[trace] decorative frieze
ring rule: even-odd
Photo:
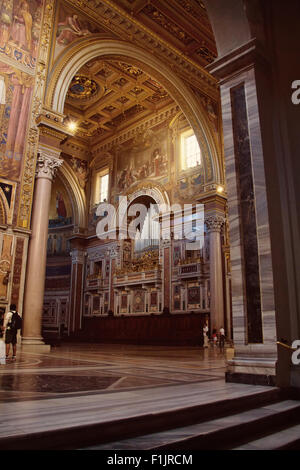
[[[39,56],[36,65],[36,75],[32,105],[32,110],[26,148],[26,153],[24,157],[24,163],[21,188],[20,201],[18,217],[18,226],[25,228],[29,228],[33,193],[35,168],[36,159],[39,134],[37,129],[36,120],[42,109],[45,88],[47,75],[47,64],[53,20],[55,0],[46,0],[42,25],[41,30]]]

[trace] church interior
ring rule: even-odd
[[[0,0],[0,309],[6,315],[14,304],[23,321],[18,336],[16,360],[0,360],[0,398],[4,419],[0,429],[0,449],[14,449],[183,449],[226,449],[300,449],[300,353],[299,258],[299,206],[297,202],[299,105],[292,100],[293,84],[300,76],[297,45],[300,39],[296,19],[300,12],[298,1],[292,0],[283,8],[279,0],[88,0]]]

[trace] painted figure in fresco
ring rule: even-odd
[[[0,48],[4,48],[9,38],[11,25],[13,20],[13,0],[3,0],[1,7],[0,14],[0,21],[1,25],[0,30]]]
[[[43,7],[39,6],[34,13],[32,31],[32,55],[33,57],[37,57],[37,53],[40,35],[42,16],[42,8]]]
[[[72,16],[67,16],[63,22],[58,23],[57,40],[58,44],[63,45],[67,45],[76,39],[87,35],[92,33],[87,29],[82,29],[77,14]]]
[[[88,174],[87,163],[85,162],[80,162],[80,164],[77,171],[77,175],[80,186],[80,187],[84,189],[86,185],[88,178]]]
[[[52,237],[50,236],[48,236],[47,245],[47,254],[52,254]]]
[[[67,213],[63,197],[61,192],[57,192],[56,195],[56,207],[58,218],[66,218],[67,214]]]
[[[119,175],[118,182],[118,187],[119,191],[121,191],[125,190],[131,186],[138,178],[138,172],[134,171],[134,169],[130,167],[130,168],[127,167],[121,171]]]
[[[165,155],[161,155],[160,151],[159,149],[155,149],[153,153],[152,158],[154,169],[154,176],[157,177],[161,176],[166,172],[167,168],[167,158]]]
[[[33,78],[15,69],[15,73],[11,75],[11,85],[13,85],[13,96],[11,106],[9,125],[7,135],[6,152],[7,158],[15,158],[16,160],[20,160],[23,154],[28,115],[32,92]]]
[[[153,154],[154,168],[154,176],[159,176],[160,172],[161,158],[162,158],[159,152],[159,149],[156,149]]]
[[[11,178],[19,176],[20,167],[26,141],[26,135],[32,92],[34,81],[34,77],[27,74],[5,64],[0,64],[0,74],[5,77],[3,82],[8,81],[10,86],[6,87],[5,94],[5,105],[1,105],[4,109],[0,116],[1,133],[0,146],[2,160],[1,174]],[[5,90],[2,84],[2,96]]]
[[[20,47],[28,50],[29,52],[31,49],[31,44],[32,36],[31,38],[32,28],[32,17],[29,10],[29,5],[27,1],[23,0],[19,4],[14,13],[11,34],[10,34],[13,41]]]
[[[87,162],[79,160],[79,159],[73,157],[71,160],[71,165],[78,179],[79,184],[82,189],[86,189],[85,188],[88,178],[88,173]]]

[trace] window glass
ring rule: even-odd
[[[201,153],[199,145],[196,137],[194,133],[189,132],[187,133],[185,132],[182,136],[182,163],[183,169],[189,169],[201,164]]]
[[[108,173],[100,177],[100,198],[99,202],[102,202],[107,201],[108,197],[108,187],[109,177]]]

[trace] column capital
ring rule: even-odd
[[[83,264],[85,260],[85,258],[87,254],[85,250],[81,250],[81,249],[76,248],[71,250],[70,255],[72,259],[72,264],[75,264],[79,263]]]
[[[208,232],[220,232],[225,222],[225,218],[219,215],[210,215],[205,218],[205,223],[208,230]]]
[[[40,146],[38,150],[38,155],[36,169],[36,178],[44,178],[48,179],[52,181],[56,174],[57,169],[63,164],[63,160],[60,157],[60,151],[55,149],[47,148]]]

